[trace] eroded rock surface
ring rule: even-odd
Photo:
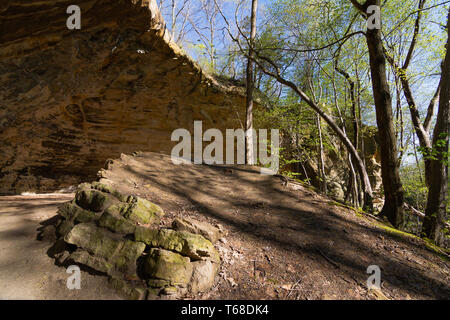
[[[0,3],[0,141],[0,194],[16,194],[26,191],[52,191],[93,179],[108,158],[118,158],[121,153],[131,153],[139,150],[169,153],[175,143],[170,140],[174,129],[183,128],[193,131],[194,120],[202,120],[204,129],[215,128],[221,129],[238,128],[245,115],[245,100],[243,89],[220,82],[205,73],[174,44],[167,39],[165,25],[160,16],[155,0],[82,0],[75,3],[81,7],[81,30],[68,30],[66,26],[66,8],[74,3],[68,0],[8,0]]]
[[[214,243],[224,234],[218,228],[204,222],[197,221],[193,219],[189,218],[176,218],[173,222],[173,229],[180,231],[185,231],[193,233],[202,235],[202,236]]]
[[[165,212],[157,205],[136,196],[122,194],[104,183],[95,182],[91,184],[84,183],[79,186],[74,200],[61,206],[55,227],[45,229],[46,237],[52,239],[48,234],[51,230],[56,231],[56,247],[62,248],[56,255],[59,263],[80,265],[109,276],[111,285],[121,293],[132,299],[152,299],[164,297],[178,297],[189,293],[196,294],[207,290],[213,286],[217,274],[221,259],[212,242],[201,234],[203,229],[215,230],[206,223],[190,219],[190,224],[202,226],[201,230],[183,231],[161,228],[159,223]]]

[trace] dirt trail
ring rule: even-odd
[[[379,226],[376,220],[358,215],[354,211],[334,205],[330,199],[322,197],[299,185],[286,184],[279,177],[260,175],[258,168],[184,165],[179,166],[173,165],[167,156],[149,153],[138,153],[134,156],[122,155],[121,159],[110,163],[108,169],[102,171],[101,175],[121,191],[142,196],[162,206],[168,214],[167,224],[175,216],[189,216],[223,226],[230,233],[217,246],[224,258],[218,284],[211,292],[195,298],[216,299],[374,299],[366,287],[368,266],[377,265],[381,268],[382,290],[388,299],[450,299],[450,264],[426,248],[422,239],[409,237]]]
[[[376,299],[366,288],[367,266],[376,265],[381,267],[382,291],[388,299],[450,299],[450,264],[433,252],[429,251],[422,240],[406,236],[385,228],[373,219],[357,215],[354,211],[337,206],[331,201],[299,185],[287,184],[277,177],[260,175],[256,168],[182,165],[173,165],[167,156],[150,153],[138,153],[134,156],[122,156],[120,160],[110,161],[107,170],[102,170],[100,174],[122,192],[138,195],[156,203],[164,208],[166,215],[161,224],[167,226],[175,216],[188,216],[222,226],[229,234],[215,245],[221,253],[223,261],[216,285],[210,292],[191,298],[208,299]],[[113,299],[118,298],[110,289],[104,277],[82,273],[82,291],[71,291],[66,288],[67,270],[57,266],[47,253],[52,244],[35,240],[39,227],[54,216],[59,204],[72,199],[73,195],[55,195],[38,197],[0,197],[0,299]]]
[[[29,300],[34,299],[58,300],[63,299],[85,299],[89,300],[104,299],[116,299],[120,298],[107,286],[106,278],[91,275],[85,272],[81,273],[81,290],[69,290],[66,285],[67,279],[70,275],[66,273],[66,269],[55,265],[55,260],[49,257],[48,253],[51,243],[36,240],[41,224],[55,216],[58,205],[73,199],[74,194],[55,194],[53,195],[44,195],[4,197],[0,197],[0,299],[6,300],[11,299]]]

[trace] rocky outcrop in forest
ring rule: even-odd
[[[348,181],[350,177],[349,169],[348,154],[346,150],[339,140],[330,136],[328,141],[329,145],[324,151],[324,166],[326,177],[328,195],[342,202],[345,198],[348,186]],[[376,203],[379,204],[379,198],[382,185],[380,149],[378,133],[377,128],[372,126],[364,126],[361,135],[361,143],[364,147],[364,160],[372,188],[376,194]],[[307,182],[319,190],[321,183],[320,170],[317,155],[313,157],[309,156],[303,157],[303,161],[298,161],[290,162],[282,168],[285,172],[291,172],[295,174],[297,178]],[[296,143],[289,139],[289,135],[284,135],[282,143],[286,157],[294,159],[299,156],[299,149],[302,156],[306,155],[308,151],[314,154],[317,147],[315,142],[305,141],[300,144]]]
[[[53,237],[57,239],[53,249],[54,255],[61,265],[77,264],[109,277],[111,285],[121,294],[132,299],[155,299],[194,294],[207,290],[214,285],[221,259],[213,244],[222,236],[219,229],[207,223],[181,217],[173,220],[172,229],[160,227],[160,221],[165,212],[159,206],[139,197],[121,193],[105,183],[95,182],[91,184],[85,183],[80,185],[73,201],[63,204],[60,208],[54,224],[49,225],[42,231],[42,237]]]
[[[122,153],[131,153],[137,150],[169,153],[175,142],[171,142],[171,131],[180,128],[193,129],[193,120],[203,120],[203,128],[239,128],[244,115],[245,97],[243,89],[217,80],[206,74],[173,43],[168,40],[164,23],[153,0],[85,0],[77,2],[81,9],[81,30],[69,30],[66,25],[67,9],[71,1],[11,0],[0,3],[0,103],[0,194],[15,194],[25,191],[50,191],[93,179],[108,158],[116,158]]]

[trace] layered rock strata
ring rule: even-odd
[[[154,0],[81,0],[77,2],[81,10],[81,30],[69,30],[65,24],[69,15],[66,11],[73,1],[65,0],[8,0],[0,3],[0,194],[15,194],[26,191],[51,191],[93,179],[108,158],[116,158],[122,153],[131,153],[138,150],[168,153],[176,143],[170,140],[174,129],[183,128],[193,131],[194,120],[202,120],[204,130],[211,128],[240,128],[245,114],[245,99],[243,88],[219,81],[208,75],[173,43],[168,40],[165,26]]]
[[[132,299],[155,299],[163,297],[178,297],[188,294],[196,294],[210,289],[214,284],[221,259],[212,242],[202,235],[206,233],[215,241],[219,238],[220,230],[208,224],[191,219],[177,218],[172,229],[160,227],[160,220],[164,215],[164,211],[158,206],[144,199],[131,195],[124,195],[102,183],[96,182],[90,184],[84,183],[79,186],[74,200],[61,206],[55,224],[45,228],[42,233],[48,235],[50,230],[56,230],[55,256],[59,263],[65,266],[76,265],[108,276],[112,285],[121,293]],[[190,225],[189,231],[185,231],[185,225]]]

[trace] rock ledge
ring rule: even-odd
[[[174,298],[206,291],[214,285],[221,259],[211,240],[217,241],[220,230],[208,224],[191,219],[178,218],[173,222],[174,230],[160,227],[160,220],[164,215],[164,211],[159,206],[137,196],[122,194],[105,183],[94,182],[79,185],[74,199],[59,208],[56,224],[48,227],[45,231],[54,230],[56,241],[55,247],[60,248],[55,256],[61,265],[76,265],[109,276],[111,285],[118,291],[131,299],[151,299]]]

